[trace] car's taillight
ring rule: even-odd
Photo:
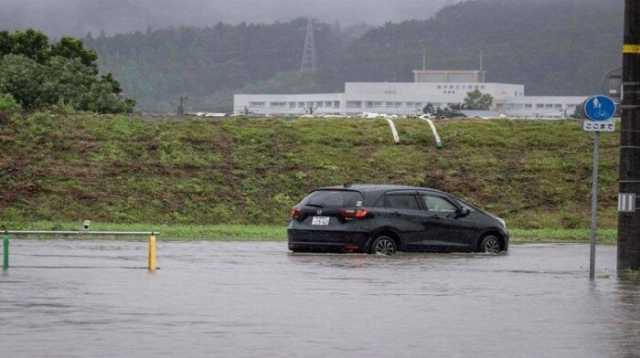
[[[295,220],[299,220],[302,216],[302,214],[301,210],[295,207],[293,209],[292,207],[291,216],[290,214],[291,219]]]
[[[369,214],[369,212],[365,209],[344,209],[340,211],[341,215],[344,220],[349,221],[355,219],[362,219],[366,218]]]

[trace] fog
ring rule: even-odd
[[[2,10],[0,14],[0,27],[4,29],[35,27],[54,35],[66,34],[83,35],[90,31],[96,33],[103,30],[108,33],[123,32],[182,25],[197,26],[209,26],[221,21],[229,23],[248,22],[270,23],[276,21],[283,21],[302,16],[306,17],[311,16],[330,23],[338,22],[343,25],[349,25],[362,23],[373,24],[410,19],[427,19],[444,5],[458,2],[458,0],[0,0]]]

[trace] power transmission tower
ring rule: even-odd
[[[623,92],[621,142],[620,157],[620,188],[618,248],[618,271],[630,269],[636,270],[640,269],[640,213],[637,207],[637,201],[640,196],[640,2],[636,0],[626,0],[624,45],[623,56]]]
[[[317,62],[314,30],[313,19],[309,18],[307,26],[306,34],[303,52],[301,67],[301,73],[315,72],[317,69]]]

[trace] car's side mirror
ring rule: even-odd
[[[468,208],[462,208],[458,210],[457,215],[459,217],[464,217],[468,216],[471,212]]]

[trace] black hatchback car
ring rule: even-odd
[[[349,186],[323,188],[313,191],[300,203],[293,208],[288,229],[288,248],[294,252],[355,252],[385,255],[394,255],[397,251],[438,252],[463,251],[496,253],[509,250],[509,234],[504,220],[449,194],[432,189],[415,187],[384,185],[347,185]]]

